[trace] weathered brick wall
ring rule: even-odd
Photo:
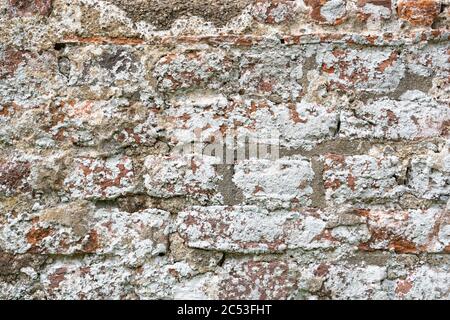
[[[450,144],[450,3],[446,0],[82,0],[0,0],[0,298],[98,299],[245,298],[268,299],[369,299],[450,299],[450,275]],[[224,164],[216,154],[173,154],[175,147],[193,142],[208,149],[215,134],[232,135],[241,132],[258,134],[275,130],[279,133],[279,159],[233,157],[234,149],[226,150],[235,161]]]

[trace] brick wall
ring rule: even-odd
[[[450,273],[450,41],[450,3],[446,0],[154,0],[0,0],[0,298],[9,299],[192,299],[450,299]],[[250,148],[248,141],[212,148],[217,137],[258,136],[277,131],[276,158],[239,156],[241,151]],[[195,141],[191,154],[173,152],[180,146],[189,146]],[[266,146],[268,140],[260,140],[257,147]],[[219,156],[222,148],[230,161]]]

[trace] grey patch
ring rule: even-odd
[[[170,198],[165,199],[163,198],[159,198],[149,197],[147,203],[148,207],[157,209],[169,212],[172,214],[177,214],[182,211],[186,210],[187,207],[195,205],[200,205],[196,200],[187,199],[182,196],[175,196]]]
[[[252,4],[255,0],[227,0],[223,1],[211,0],[120,0],[107,0],[111,3],[124,10],[131,19],[135,21],[139,21],[144,20],[154,25],[159,29],[166,29],[170,28],[173,22],[177,19],[190,16],[198,16],[203,18],[208,21],[212,21],[217,26],[222,26],[229,22],[232,18],[238,16],[247,5]]]
[[[432,83],[433,77],[425,77],[410,73],[406,73],[396,90],[388,97],[395,99],[399,99],[401,95],[410,90],[418,90],[427,93],[432,87]]]
[[[312,185],[313,190],[313,194],[311,195],[312,207],[322,208],[326,208],[325,191],[324,186],[323,175],[324,167],[323,162],[316,158],[311,158],[311,165],[314,172],[314,179]]]
[[[425,260],[426,258],[426,263],[430,264],[432,266],[440,266],[444,265],[446,266],[450,265],[450,255],[446,254],[432,254],[434,255],[429,255],[424,257]]]
[[[316,70],[317,68],[316,56],[315,54],[310,57],[307,57],[304,61],[302,66],[303,70],[302,69],[303,75],[300,81],[301,85],[303,89],[302,95],[303,97],[306,93],[310,81],[308,80],[308,76],[307,76],[309,71]]]
[[[70,60],[66,57],[60,57],[58,60],[58,68],[60,73],[67,78],[69,78],[70,74],[71,66]]]
[[[137,68],[135,64],[136,63],[136,59],[133,54],[131,54],[126,50],[122,48],[118,48],[115,52],[107,51],[102,54],[100,58],[99,65],[104,68],[108,70],[113,70],[117,72],[127,71],[128,70],[132,72],[137,72]],[[118,65],[117,71],[113,69]]]
[[[391,255],[387,252],[357,252],[356,254],[351,256],[346,259],[347,263],[348,263],[355,266],[367,264],[369,265],[386,266],[389,261]]]
[[[432,87],[432,77],[426,77],[418,75],[411,73],[406,73],[395,90],[389,94],[381,93],[383,94],[378,94],[363,92],[357,95],[357,99],[366,103],[378,98],[384,97],[386,96],[392,99],[397,100],[406,92],[410,90],[418,90],[427,93]]]
[[[218,174],[222,176],[222,180],[218,184],[218,188],[223,198],[224,205],[237,205],[242,204],[244,200],[244,196],[242,190],[239,189],[232,180],[234,175],[234,165],[218,165],[216,169]]]

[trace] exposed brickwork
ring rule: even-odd
[[[0,299],[449,299],[450,275],[450,20],[448,0],[193,0],[136,1],[122,0],[0,0]]]
[[[311,165],[307,159],[291,157],[292,158],[284,158],[276,161],[266,160],[248,160],[238,164],[235,169],[234,181],[238,188],[242,189],[246,203],[255,204],[259,203],[273,209],[279,207],[295,207],[296,205],[303,207],[311,205],[311,196],[313,192],[311,185],[314,175]]]
[[[398,4],[398,14],[400,18],[406,20],[411,24],[415,26],[431,26],[434,21],[440,12],[441,2],[436,0],[400,0]]]
[[[188,246],[196,248],[218,250],[229,252],[282,252],[288,249],[305,249],[330,248],[337,246],[356,243],[356,239],[364,240],[367,236],[367,230],[362,221],[359,217],[344,216],[346,223],[341,222],[333,213],[312,209],[306,209],[295,211],[284,211],[270,212],[254,206],[226,207],[216,206],[205,208],[194,207],[191,211],[180,213],[180,219],[179,232],[186,241]]]
[[[75,199],[112,199],[129,192],[133,191],[133,182],[134,174],[132,160],[125,156],[117,156],[104,160],[104,159],[85,157],[74,159],[74,166],[69,175],[64,181],[64,183],[71,197]]]

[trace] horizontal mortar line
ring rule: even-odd
[[[68,35],[64,36],[61,42],[71,44],[102,44],[125,45],[161,45],[184,44],[191,44],[204,43],[212,45],[217,45],[228,44],[238,46],[247,47],[264,43],[264,41],[278,41],[285,45],[313,44],[324,43],[345,43],[350,45],[387,46],[395,46],[425,42],[438,42],[450,40],[450,29],[437,29],[431,30],[413,32],[399,36],[392,33],[370,34],[346,33],[313,33],[291,34],[280,34],[275,36],[243,35],[228,34],[214,35],[195,35],[173,36],[155,36],[147,39],[136,37],[116,37],[98,36],[86,37],[75,35]]]

